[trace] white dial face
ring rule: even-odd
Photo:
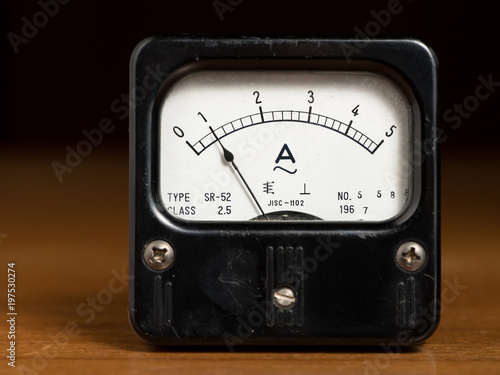
[[[404,212],[411,197],[412,173],[411,163],[412,115],[409,100],[399,86],[384,76],[368,72],[282,71],[235,70],[231,71],[205,71],[193,73],[174,84],[164,98],[160,108],[159,191],[162,203],[169,214],[186,221],[203,221],[292,220],[298,221],[319,220],[334,222],[382,222],[390,220]]]

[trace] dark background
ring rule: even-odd
[[[0,140],[9,142],[13,140],[82,140],[82,130],[96,128],[102,118],[110,117],[117,126],[116,130],[105,138],[105,143],[128,143],[128,118],[120,120],[110,107],[112,102],[128,92],[128,72],[129,58],[134,47],[140,40],[150,35],[193,33],[199,34],[266,35],[311,35],[354,36],[356,27],[364,30],[373,17],[372,13],[388,9],[388,0],[366,1],[230,0],[219,0],[233,9],[224,13],[222,22],[214,7],[214,0],[168,1],[94,1],[72,0],[59,8],[26,44],[20,44],[16,54],[7,35],[12,32],[22,37],[23,17],[31,21],[41,9],[40,2],[5,0],[1,4],[2,30],[2,94]],[[441,110],[442,114],[475,93],[479,75],[486,78],[491,74],[494,81],[500,82],[499,35],[499,18],[498,5],[494,2],[401,0],[402,11],[391,18],[387,25],[380,28],[380,37],[412,37],[420,39],[433,48],[439,59]],[[454,130],[455,121],[441,121],[443,150],[481,147],[496,151],[498,130],[497,111],[500,101],[500,86],[487,100],[480,100],[477,108]],[[56,0],[42,0],[41,3],[54,3]]]

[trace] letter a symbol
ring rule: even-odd
[[[294,162],[295,164],[295,159],[288,146],[286,145],[288,144],[284,144],[275,162],[277,164],[282,160],[291,160],[293,164]]]

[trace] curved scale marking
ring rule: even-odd
[[[304,111],[284,110],[277,110],[275,111],[260,112],[242,117],[234,120],[214,129],[215,135],[220,139],[237,131],[253,126],[273,122],[295,122],[306,123],[322,127],[336,132],[350,139],[358,144],[373,155],[385,140],[381,140],[378,144],[360,131],[352,127],[352,121],[348,124],[324,115]],[[212,132],[210,132],[193,144],[186,142],[194,151],[198,155],[217,141]]]

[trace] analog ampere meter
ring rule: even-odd
[[[160,344],[258,344],[412,344],[426,339],[437,327],[439,308],[439,172],[436,136],[437,64],[432,51],[418,40],[376,40],[362,41],[312,38],[224,38],[183,36],[147,39],[133,53],[131,68],[131,183],[130,271],[133,276],[130,291],[130,318],[135,331],[147,341]]]

